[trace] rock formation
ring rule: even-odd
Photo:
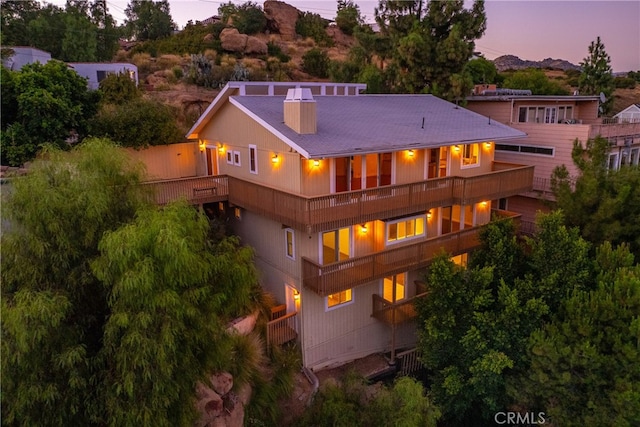
[[[267,44],[263,41],[255,37],[239,33],[237,29],[233,28],[225,28],[220,34],[221,45],[224,50],[232,52],[237,52],[247,54],[266,54],[268,50]]]
[[[300,12],[298,9],[282,1],[270,0],[266,0],[264,3],[263,9],[268,22],[268,27],[270,31],[279,33],[284,41],[288,41],[295,40],[296,36],[295,26]]]

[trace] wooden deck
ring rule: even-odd
[[[267,323],[267,348],[271,348],[274,346],[279,346],[292,341],[296,340],[298,335],[296,331],[296,322],[297,312],[294,312],[286,314],[286,306],[282,305],[283,306],[277,306],[275,310],[272,311],[272,320]]]
[[[404,184],[312,197],[287,192],[264,185],[224,175],[149,182],[145,184],[153,190],[156,203],[165,204],[173,200],[182,199],[194,204],[210,203],[223,201],[308,233],[325,231],[383,218],[410,215],[437,207],[456,204],[468,204],[511,196],[530,191],[532,187],[534,167],[493,162],[493,172],[473,177],[450,177],[431,179],[409,184]]]

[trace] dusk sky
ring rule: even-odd
[[[485,7],[488,22],[485,35],[477,41],[477,49],[490,59],[506,54],[512,54],[527,60],[541,60],[546,58],[565,59],[577,65],[587,57],[589,44],[600,36],[611,59],[611,65],[614,72],[640,70],[640,0],[604,1],[591,1],[579,0],[557,1],[536,0],[522,1],[514,0],[508,1],[486,0]],[[181,29],[189,20],[201,20],[216,14],[219,6],[229,1],[200,0],[169,0],[173,19]],[[285,2],[301,10],[317,13],[330,20],[335,17],[337,0],[289,0]],[[374,22],[374,9],[379,1],[356,0],[367,22]],[[108,4],[113,17],[122,22],[128,1],[110,0]],[[232,0],[236,4],[243,4],[246,0]],[[260,5],[264,1],[255,1]]]

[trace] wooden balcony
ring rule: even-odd
[[[417,317],[417,313],[414,304],[417,299],[427,296],[428,293],[425,289],[423,292],[419,293],[414,296],[398,302],[392,303],[386,300],[380,296],[375,294],[372,295],[373,302],[372,311],[372,317],[390,325],[397,325],[411,320]]]
[[[640,137],[640,123],[636,122],[625,123],[625,122],[617,123],[619,122],[603,123],[601,124],[594,124],[590,125],[589,138],[594,138],[599,135],[605,138],[615,138],[636,137]]]
[[[326,265],[321,265],[307,258],[302,257],[303,277],[303,284],[322,297],[346,290],[387,276],[426,267],[438,253],[444,252],[453,256],[468,252],[480,246],[479,233],[482,226],[477,226],[471,228],[420,241],[416,243],[338,262]],[[520,219],[518,214],[501,211],[500,218]]]
[[[286,306],[281,306],[284,307],[284,311],[280,312],[275,318],[267,323],[267,348],[271,348],[273,346],[279,346],[296,339],[298,335],[296,331],[296,320],[297,312],[285,314],[286,310]]]
[[[307,197],[229,176],[210,176],[151,182],[145,184],[154,190],[156,203],[163,204],[181,198],[195,204],[216,202],[226,200],[231,204],[289,226],[309,233],[330,230],[378,219],[409,215],[436,207],[457,204],[468,204],[506,197],[530,191],[532,187],[534,167],[494,162],[493,172],[473,177],[447,177],[427,180],[415,183],[395,185],[377,188],[312,197]]]
[[[495,162],[493,172],[473,177],[445,177],[418,182],[314,197],[306,197],[286,192],[262,185],[229,177],[229,202],[235,205],[308,233],[330,230],[383,218],[388,218],[409,215],[436,207],[457,204],[468,204],[511,196],[532,190],[534,166],[502,164]]]

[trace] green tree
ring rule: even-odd
[[[478,58],[468,61],[464,67],[464,71],[470,75],[474,84],[488,84],[497,83],[499,79],[497,69],[494,63],[484,58]]]
[[[304,37],[309,37],[315,40],[315,42],[322,46],[330,46],[332,43],[332,39],[327,35],[326,31],[329,21],[323,18],[318,14],[310,12],[305,12],[300,14],[296,22],[295,27],[296,33]]]
[[[2,234],[2,348],[2,401],[3,423],[10,425],[86,425],[104,417],[104,407],[94,388],[105,378],[98,373],[104,368],[99,355],[102,344],[102,328],[108,313],[106,309],[107,292],[91,272],[90,263],[98,254],[98,244],[105,231],[114,229],[133,218],[142,202],[139,183],[143,172],[106,141],[93,139],[67,154],[54,149],[48,152],[47,161],[35,161],[28,175],[12,182],[12,191],[2,204],[2,216],[11,222],[13,228]]]
[[[579,175],[571,177],[566,166],[557,167],[553,172],[551,181],[554,194],[557,200],[557,206],[563,210],[567,225],[578,227],[583,238],[597,245],[609,240],[614,245],[625,243],[630,244],[630,250],[636,257],[640,256],[640,172],[640,168],[633,166],[623,166],[616,170],[608,168],[609,143],[606,139],[599,136],[594,139],[589,139],[584,146],[577,140],[573,143],[572,158]]]
[[[579,80],[579,86],[580,92],[584,95],[599,95],[601,92],[606,98],[605,102],[600,105],[602,114],[609,114],[613,107],[613,94],[615,87],[609,55],[605,52],[605,47],[598,35],[596,41],[592,41],[588,49],[589,55],[580,63],[582,70]]]
[[[91,123],[91,131],[93,136],[106,137],[111,139],[124,147],[141,148],[156,145],[164,145],[183,141],[183,131],[178,126],[176,119],[176,112],[174,108],[167,105],[144,99],[140,98],[117,105],[113,104],[104,104]]]
[[[630,426],[640,424],[640,352],[638,346],[640,338],[640,267],[632,264],[633,257],[629,257],[628,249],[624,247],[614,249],[609,245],[603,245],[599,252],[596,261],[598,269],[607,271],[605,277],[601,278],[596,289],[589,291],[576,291],[565,301],[558,317],[531,336],[529,347],[531,366],[528,372],[512,384],[510,391],[527,409],[544,411],[554,424],[567,426],[602,425]],[[626,259],[621,263],[612,261],[616,259]]]
[[[330,62],[327,54],[324,50],[317,48],[312,48],[305,53],[302,58],[302,69],[307,73],[313,76],[324,78],[328,76]]]
[[[261,32],[266,28],[267,20],[261,7],[256,3],[248,1],[238,6],[237,6],[231,2],[225,4],[221,4],[218,9],[224,23],[231,21],[233,25],[240,33],[247,34],[255,34]]]
[[[525,70],[519,70],[505,78],[503,86],[512,89],[518,89],[531,90],[532,94],[537,95],[567,95],[570,93],[557,82],[549,79],[542,70],[530,68]]]
[[[176,24],[173,21],[170,12],[170,6],[168,0],[160,0],[156,1],[148,0],[131,0],[125,11],[126,17],[125,24],[130,34],[138,41],[153,40],[170,36],[176,28]]]
[[[88,16],[75,13],[67,13],[64,18],[65,24],[65,31],[63,39],[62,37],[61,56],[59,59],[69,62],[81,62],[79,61],[91,62],[97,60],[97,28],[90,20]]]
[[[101,101],[104,103],[119,104],[123,104],[134,100],[140,98],[141,94],[135,82],[125,73],[116,73],[114,74],[110,74],[99,83],[99,90],[101,94]]]
[[[361,26],[364,22],[361,16],[359,6],[351,0],[337,0],[337,12],[335,20],[336,24],[344,34],[352,35],[356,27]]]
[[[486,26],[486,20],[483,1],[475,1],[469,10],[465,9],[463,0],[440,2],[424,2],[420,0],[405,1],[395,0],[381,0],[375,14],[383,35],[389,37],[392,47],[390,58],[391,62],[387,70],[392,78],[392,91],[407,93],[433,93],[453,100],[465,91],[462,84],[467,78],[460,76],[465,65],[473,53],[475,45],[474,41],[484,33]]]
[[[80,140],[86,135],[89,120],[97,111],[99,96],[98,92],[88,90],[86,80],[67,67],[65,63],[57,61],[50,61],[44,65],[37,63],[27,65],[18,72],[13,72],[13,87],[16,104],[9,115],[14,117],[14,122],[4,122],[6,129],[2,134],[2,164],[19,165],[33,159],[43,144],[50,143],[60,148],[69,148],[69,138],[76,137]]]
[[[109,12],[106,0],[94,0],[91,6],[91,20],[97,28],[96,33],[96,57],[98,61],[111,61],[119,47],[118,42],[120,36],[120,32],[113,17]]]

